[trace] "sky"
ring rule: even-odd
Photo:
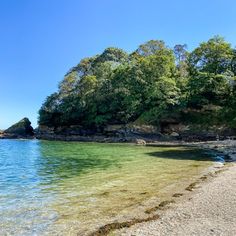
[[[187,44],[190,51],[201,42],[207,40],[215,35],[221,35],[235,47],[236,43],[236,0],[230,0],[99,0],[0,0],[0,123],[0,129],[4,129],[26,116],[31,120],[33,127],[37,126],[38,111],[46,97],[57,90],[58,84],[69,69],[79,63],[82,58],[95,55],[102,52],[106,47],[118,47],[130,52],[134,51],[140,44],[152,39],[163,39],[171,48],[176,44]]]

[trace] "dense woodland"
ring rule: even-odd
[[[168,117],[172,117],[183,122],[207,125],[223,125],[236,128],[236,50],[221,37],[217,36],[201,44],[190,53],[185,45],[177,45],[172,48],[166,46],[165,42],[160,40],[152,40],[139,46],[137,50],[129,54],[119,48],[108,48],[101,54],[81,60],[77,66],[71,68],[59,85],[58,91],[47,97],[39,112],[39,124],[54,127],[74,125],[80,125],[84,127],[103,127],[108,124],[125,124],[130,123],[159,125],[160,121]]]

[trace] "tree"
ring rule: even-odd
[[[218,74],[222,74],[230,70],[231,61],[233,57],[233,51],[230,44],[225,41],[222,37],[216,36],[215,37],[211,39],[206,42],[201,43],[199,47],[195,49],[191,54],[190,52],[189,61],[189,62],[192,74],[196,73],[197,72],[202,72]]]
[[[111,62],[122,63],[126,62],[128,58],[128,54],[124,51],[121,49],[112,47],[108,47],[110,48],[105,49],[103,53],[96,58],[95,63],[102,63],[110,61]]]
[[[188,54],[187,50],[187,46],[186,44],[180,45],[182,44],[178,44],[174,46],[174,52],[176,60],[176,64],[179,65],[182,63],[180,62],[186,62],[187,60]]]
[[[228,96],[231,94],[232,88],[231,83],[229,79],[230,78],[225,75],[219,75],[211,74],[204,72],[199,72],[198,75],[191,77],[188,84],[188,89],[189,93],[188,102],[189,105],[195,108],[201,108],[202,106],[212,104],[222,106],[226,105]]]
[[[146,57],[154,54],[158,51],[165,50],[166,48],[164,41],[160,40],[151,40],[149,41],[144,44],[140,45],[136,51],[134,52],[143,57]]]
[[[39,124],[41,125],[45,125],[51,127],[55,127],[59,125],[60,123],[60,118],[61,114],[58,109],[59,105],[59,95],[58,93],[54,93],[52,94],[46,98],[46,99],[39,111]]]
[[[75,92],[76,87],[79,81],[78,71],[71,71],[71,72],[65,75],[64,79],[60,82],[59,87],[59,93],[61,98],[71,95],[71,93]]]
[[[144,81],[141,94],[143,100],[141,104],[142,109],[142,113],[141,115],[142,119],[158,124],[159,121],[162,114],[166,112],[173,106],[178,103],[179,95],[179,90],[176,85],[175,76],[174,78],[176,68],[175,63],[175,59],[172,50],[165,46],[162,41],[152,41],[147,43],[147,45],[142,46],[138,47],[145,51],[145,57],[139,62],[139,66],[142,72],[142,77],[138,79]]]
[[[235,77],[236,75],[236,49],[233,50],[233,55],[231,63],[231,71],[234,75]]]

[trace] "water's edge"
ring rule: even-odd
[[[230,145],[226,142],[229,140],[221,142],[217,141],[201,142],[196,143],[176,142],[162,142],[148,143],[147,146],[155,146],[159,147],[172,146],[182,146],[198,148],[203,150],[211,156],[215,157],[216,161],[213,165],[207,168],[198,176],[196,180],[188,185],[183,189],[172,194],[172,197],[165,199],[161,202],[157,202],[150,208],[146,209],[146,212],[152,215],[142,218],[135,218],[129,221],[125,221],[119,222],[116,221],[102,226],[95,231],[88,235],[91,236],[103,236],[110,235],[113,231],[117,232],[124,228],[128,228],[134,225],[150,221],[154,221],[160,219],[161,214],[170,207],[174,204],[175,205],[184,201],[184,198],[186,201],[186,194],[191,200],[191,195],[193,195],[195,189],[201,187],[205,183],[212,180],[216,177],[222,172],[226,171],[230,164],[228,163],[236,161],[235,143]],[[232,153],[234,155],[228,155]]]

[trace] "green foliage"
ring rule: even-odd
[[[151,40],[146,43],[139,46],[139,47],[136,51],[137,54],[141,56],[145,57],[156,54],[157,52],[162,50],[166,50],[165,44],[164,41],[160,40]]]
[[[46,125],[50,127],[59,125],[59,119],[61,114],[60,114],[58,110],[59,102],[59,97],[58,93],[54,93],[52,94],[46,98],[46,99],[39,111],[39,124],[42,125]]]
[[[110,48],[105,49],[105,51],[100,55],[96,58],[96,63],[102,63],[110,61],[109,62],[123,63],[128,60],[128,54],[124,51],[123,50],[118,48],[114,48],[110,47]]]
[[[211,39],[206,42],[201,43],[199,47],[195,49],[191,54],[190,52],[189,61],[190,65],[193,73],[197,71],[217,74],[221,74],[226,72],[231,69],[230,67],[233,57],[233,51],[230,44],[225,41],[222,37],[216,36],[215,37]]]
[[[231,82],[231,78],[226,75],[220,75],[222,74],[214,75],[216,74],[205,73],[199,72],[198,74],[194,76],[189,79],[188,88],[189,93],[188,102],[192,107],[196,108],[200,107],[200,108],[204,105],[212,104],[217,105],[223,105],[221,106],[227,105],[228,97],[231,93],[232,87]]]
[[[195,112],[186,114],[182,118],[194,122],[207,123],[211,121],[226,123],[232,127],[236,127],[236,87],[235,83],[236,67],[236,50],[232,49],[229,43],[225,42],[223,38],[217,36],[201,44],[196,49],[189,53],[186,45],[176,45],[173,50],[166,46],[162,40],[151,40],[139,46],[137,50],[129,54],[118,48],[107,48],[102,54],[81,60],[79,64],[70,70],[59,85],[58,92],[53,94],[46,99],[39,112],[39,124],[53,127],[74,125],[81,125],[85,127],[102,127],[108,124],[126,124],[130,122],[140,122],[158,125],[161,119],[188,110]],[[209,107],[217,107],[217,112],[210,109]],[[214,111],[214,118],[210,115]]]

